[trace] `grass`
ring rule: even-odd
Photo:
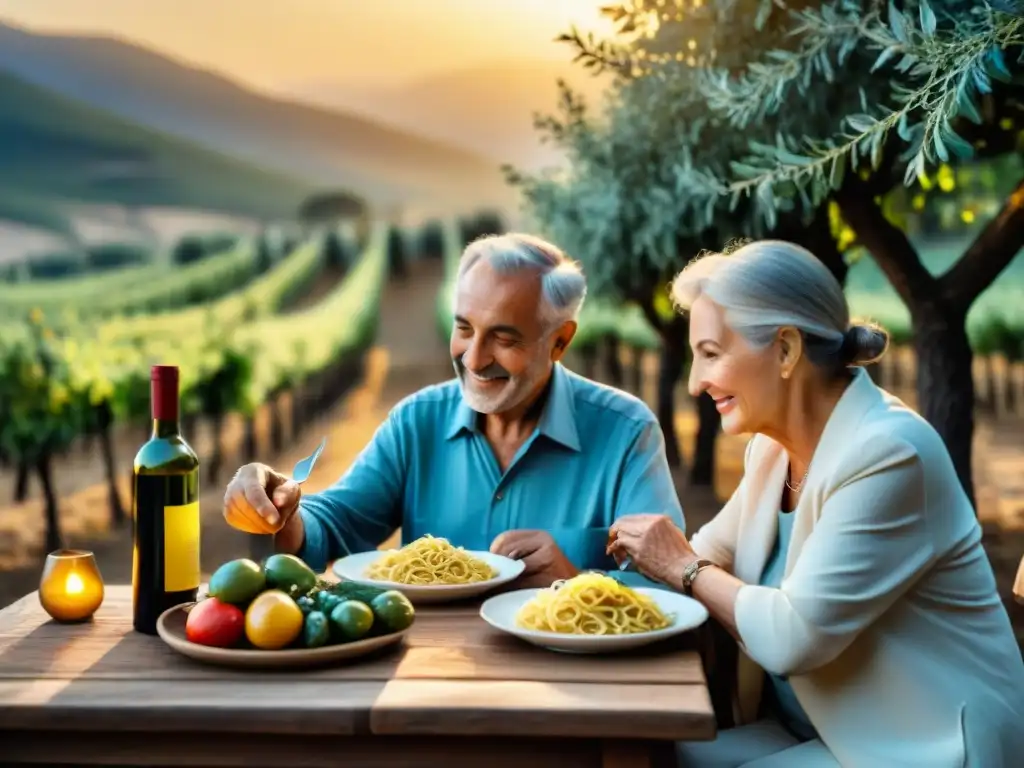
[[[0,167],[4,168],[0,189],[0,217],[67,233],[65,206],[72,201],[140,206],[161,205],[201,208],[257,217],[294,216],[304,198],[316,189],[309,183],[283,174],[267,171],[193,144],[129,122],[7,75],[0,74]]]

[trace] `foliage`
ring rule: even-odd
[[[87,264],[83,254],[72,250],[61,250],[43,254],[30,256],[26,259],[24,272],[30,281],[67,281],[83,274],[87,268]]]
[[[171,260],[178,265],[186,265],[203,259],[212,254],[229,249],[237,243],[238,237],[228,233],[193,233],[181,237],[172,250],[171,255]]]
[[[150,261],[153,256],[151,249],[142,244],[136,243],[125,243],[111,242],[88,247],[86,257],[87,269],[95,271],[113,270],[132,265],[144,264]]]
[[[732,211],[749,195],[758,224],[771,230],[781,213],[797,206],[816,207],[839,187],[848,171],[879,169],[892,142],[904,160],[904,182],[911,183],[937,163],[975,157],[977,148],[970,140],[970,126],[985,122],[994,102],[1005,98],[1024,49],[1024,4],[1019,0],[981,3],[964,0],[909,0],[903,4],[838,0],[789,6],[761,0],[693,4],[676,0],[677,14],[663,13],[652,22],[652,3],[636,2],[612,10],[625,28],[639,16],[656,29],[654,46],[641,40],[602,49],[575,35],[567,36],[584,59],[637,75],[623,89],[627,102],[639,97],[631,116],[651,115],[661,122],[660,107],[675,103],[674,118],[691,138],[677,156],[675,197],[698,230],[715,225],[716,197],[726,197]],[[685,38],[704,58],[655,57],[651,51]],[[742,135],[740,143],[721,141],[723,134]],[[631,87],[652,80],[656,88]]]
[[[75,376],[67,361],[61,355],[53,335],[41,324],[42,316],[34,315],[20,334],[0,339],[0,452],[14,461],[26,464],[36,463],[44,454],[65,448],[83,426],[83,405],[87,403],[91,390],[90,386]]]
[[[450,220],[440,224],[440,231],[443,245],[442,256],[444,276],[435,301],[435,323],[439,336],[447,343],[451,335],[454,324],[454,303],[458,266],[465,243],[464,236],[465,230],[458,222]]]
[[[354,254],[350,252],[349,243],[343,239],[339,232],[332,228],[325,235],[323,250],[323,261],[325,265],[332,268],[347,269],[354,257]]]
[[[1024,60],[1023,0],[981,3],[958,0],[908,0],[900,4],[850,0],[786,3],[758,0],[700,2],[635,0],[604,9],[618,24],[619,36],[601,41],[574,31],[563,36],[588,69],[614,69],[618,76],[603,108],[594,110],[563,85],[558,113],[535,120],[543,136],[566,151],[567,167],[532,175],[506,168],[508,179],[523,191],[528,210],[540,227],[584,261],[594,292],[621,301],[661,286],[674,271],[705,248],[718,249],[734,237],[759,237],[800,230],[841,187],[872,181],[881,196],[900,181],[908,189],[950,166],[957,174],[966,160],[1020,148],[1020,117],[1024,117],[1020,86],[1008,83]],[[852,235],[833,206],[833,229],[843,247],[853,246]]]
[[[1020,151],[1024,62],[1024,0],[718,0],[635,0],[603,9],[619,24],[619,39],[601,42],[572,32],[564,37],[590,69],[614,68],[618,75],[606,112],[595,120],[563,96],[560,115],[537,123],[570,152],[570,168],[561,174],[523,175],[509,169],[509,179],[522,188],[535,218],[573,244],[602,288],[624,281],[655,325],[650,296],[666,263],[679,267],[686,256],[738,236],[783,238],[807,245],[838,278],[848,273],[835,244],[847,226],[877,263],[911,314],[918,362],[918,409],[943,438],[968,497],[972,497],[973,388],[970,341],[965,328],[968,309],[1014,258],[1024,237],[1024,177],[1018,178],[999,210],[945,274],[931,275],[884,200],[893,187],[910,186],[945,163],[952,166]]]
[[[387,265],[386,242],[392,229],[382,222],[375,222],[369,244],[359,261],[336,287],[321,300],[307,309],[282,315],[272,315],[239,330],[236,335],[236,346],[248,351],[253,367],[251,391],[246,394],[245,406],[249,408],[282,389],[326,368],[335,361],[364,348],[374,336],[377,325],[380,300]]]
[[[0,286],[0,319],[22,318],[32,309],[40,309],[52,322],[58,318],[66,318],[65,323],[71,325],[93,317],[108,317],[139,312],[150,313],[174,309],[217,299],[237,289],[256,277],[258,266],[254,242],[244,240],[215,255],[178,267],[157,263],[141,266],[133,265],[110,271],[101,275],[87,274],[75,279],[32,281],[11,286]]]
[[[335,224],[344,219],[351,218],[365,218],[368,214],[367,203],[361,196],[346,190],[338,190],[327,192],[319,192],[308,197],[300,204],[298,213],[299,219],[306,223]]]
[[[390,274],[397,277],[403,276],[406,272],[409,255],[409,248],[406,236],[402,231],[397,228],[392,228],[388,234],[387,245],[387,257]]]
[[[138,422],[148,417],[150,402],[149,368],[153,363],[180,365],[182,413],[216,415],[235,411],[248,413],[284,383],[299,383],[368,343],[375,329],[384,267],[385,225],[377,225],[372,246],[337,288],[311,308],[289,314],[273,314],[298,285],[305,285],[322,260],[324,237],[311,240],[244,291],[195,308],[145,317],[125,318],[75,329],[51,327],[42,312],[35,309],[25,323],[8,327],[0,340],[0,451],[15,461],[33,461],[41,454],[61,449],[86,428],[97,405],[108,404],[119,421]],[[262,312],[252,305],[262,299],[266,301]]]
[[[417,236],[417,247],[419,252],[423,258],[441,258],[444,252],[444,226],[442,222],[435,219],[431,219],[422,226]]]
[[[462,239],[466,244],[479,238],[504,232],[506,228],[501,216],[497,211],[486,209],[478,211],[471,215],[460,218],[458,222]]]
[[[214,300],[175,311],[140,315],[127,321],[122,317],[115,317],[96,326],[94,332],[102,343],[111,344],[131,343],[137,340],[149,342],[157,338],[172,341],[183,336],[200,335],[209,323],[216,328],[230,328],[276,312],[306,290],[321,272],[323,265],[323,249],[317,238],[296,245],[289,255],[269,270],[249,281],[241,289],[225,293]],[[184,272],[186,268],[179,268],[176,273]]]

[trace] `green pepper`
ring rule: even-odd
[[[304,621],[303,634],[303,643],[306,648],[315,648],[323,646],[327,643],[330,635],[328,618],[323,612],[314,610],[307,614]]]

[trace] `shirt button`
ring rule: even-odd
[[[495,501],[499,501],[503,499],[503,493],[499,491],[495,495]]]

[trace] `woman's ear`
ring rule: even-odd
[[[785,327],[779,330],[779,361],[782,378],[789,379],[803,352],[803,336],[797,329],[790,327]]]

